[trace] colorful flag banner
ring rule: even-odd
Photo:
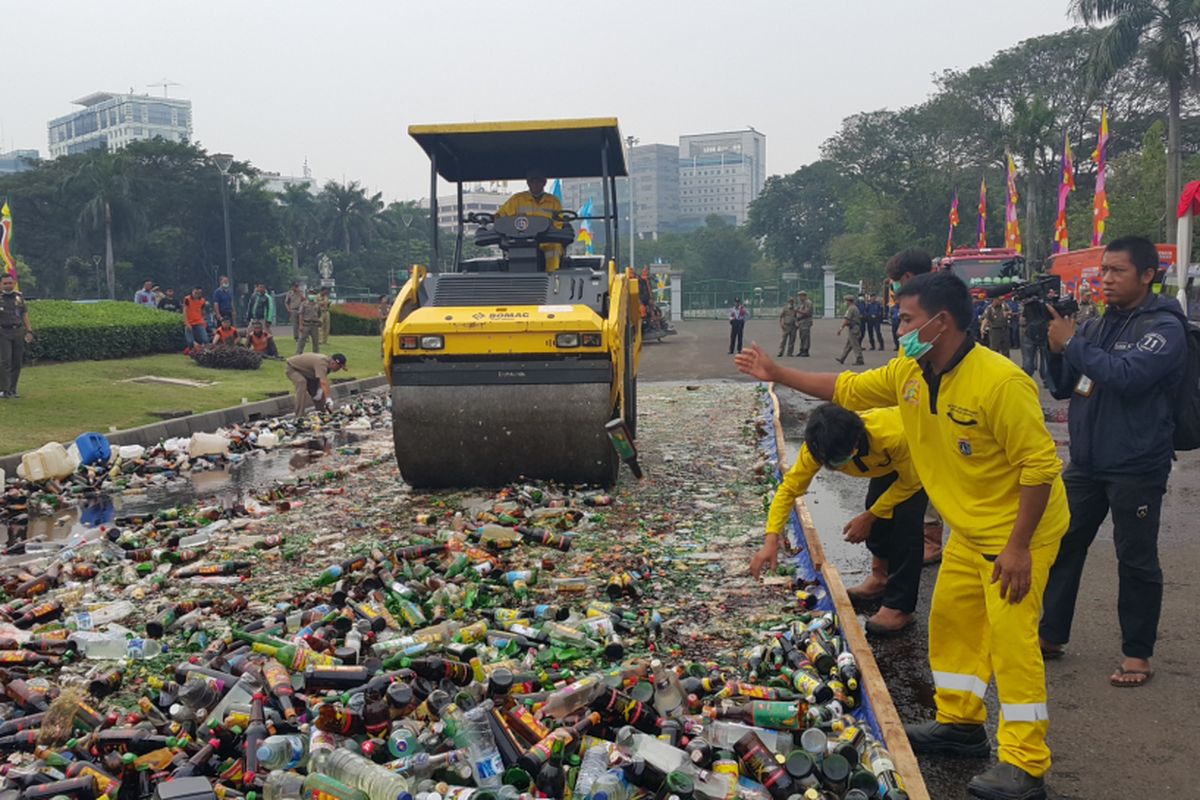
[[[981,182],[978,206],[978,218],[977,239],[976,246],[981,249],[987,248],[986,233],[987,205],[987,193],[986,180],[984,177]]]
[[[1006,247],[1014,250],[1018,253],[1022,253],[1022,244],[1018,218],[1018,205],[1019,197],[1016,187],[1016,166],[1011,154],[1006,154],[1007,160],[1007,190],[1005,214],[1005,233]]]
[[[1097,147],[1092,155],[1092,159],[1098,166],[1093,207],[1093,223],[1092,246],[1101,246],[1105,225],[1105,221],[1109,215],[1109,207],[1105,190],[1106,172],[1106,151],[1109,133],[1107,109],[1103,107]]]
[[[1070,144],[1068,134],[1064,131],[1064,138],[1060,182],[1058,193],[1058,210],[1056,223],[1054,253],[1066,252],[1070,249],[1069,244],[1068,225],[1066,212],[1068,195],[1075,190],[1073,155]]]
[[[12,221],[11,212],[8,204],[5,200],[0,210],[0,263],[3,267],[3,274],[11,275],[14,280],[18,280],[15,261],[11,251],[12,229]]]
[[[958,198],[956,190],[953,196],[949,214],[949,229],[946,247],[946,256],[951,256],[953,249],[953,243],[954,231],[960,221],[958,206]]]
[[[561,205],[563,198],[562,184],[560,179],[555,179],[551,192],[552,196],[558,199]]]
[[[591,226],[591,221],[585,218],[591,216],[593,209],[593,198],[589,197],[580,209],[577,216],[581,217],[579,231],[576,238],[576,242],[584,246],[584,252],[589,255],[593,254],[593,238]]]

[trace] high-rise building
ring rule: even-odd
[[[496,186],[488,187],[477,186],[470,188],[464,187],[462,212],[464,219],[470,212],[483,212],[493,214],[509,199],[514,192],[498,190]],[[438,227],[456,231],[458,223],[458,205],[457,194],[438,196]],[[420,203],[421,208],[429,208],[428,198],[423,198]]]
[[[749,206],[762,190],[766,177],[765,149],[766,136],[752,128],[744,130],[680,136],[679,143],[679,189],[680,224],[686,228],[701,227],[709,215],[715,214],[739,225],[746,222]]]
[[[0,154],[0,174],[9,174],[26,171],[33,168],[33,162],[39,161],[39,151],[30,149],[20,149]]]
[[[98,92],[73,101],[83,109],[52,120],[48,123],[49,147],[51,159],[103,147],[111,151],[118,149],[133,141],[160,137],[172,141],[189,141],[192,135],[192,110],[190,101],[177,98]]]
[[[633,188],[634,232],[638,237],[656,239],[662,234],[672,231],[678,226],[680,214],[680,187],[679,146],[664,144],[649,144],[632,147],[629,152],[629,170]]]

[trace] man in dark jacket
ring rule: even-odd
[[[1109,680],[1115,687],[1140,687],[1153,676],[1149,660],[1154,651],[1164,583],[1156,551],[1161,503],[1173,460],[1173,395],[1186,358],[1185,318],[1177,301],[1154,294],[1151,287],[1159,266],[1157,250],[1149,240],[1125,236],[1110,243],[1103,254],[1101,272],[1106,313],[1076,329],[1075,320],[1061,317],[1052,309],[1048,335],[1052,392],[1058,399],[1069,399],[1070,464],[1063,476],[1072,517],[1046,588],[1044,615],[1039,629],[1044,656],[1057,659],[1068,639],[1081,575],[1089,546],[1111,509],[1118,566],[1118,611],[1124,659]]]

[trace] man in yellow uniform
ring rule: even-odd
[[[989,752],[984,697],[989,681],[995,677],[1001,708],[998,737],[999,763],[971,780],[967,791],[985,800],[1037,800],[1045,797],[1044,776],[1052,760],[1045,740],[1048,724],[1044,667],[1037,634],[1045,586],[1069,517],[1055,444],[1045,426],[1036,385],[1011,360],[975,344],[967,334],[973,315],[967,288],[954,274],[939,272],[913,277],[898,291],[902,353],[883,367],[857,374],[807,373],[777,366],[755,345],[736,358],[740,370],[855,409],[898,406],[914,464],[930,499],[953,529],[933,596],[929,625],[929,651],[936,691],[937,719],[905,728],[916,751],[983,757]]]
[[[751,561],[750,572],[756,579],[763,567],[773,571],[777,562],[779,536],[784,532],[797,498],[804,495],[822,466],[855,477],[870,478],[865,502],[867,510],[850,521],[842,531],[847,542],[865,542],[873,555],[872,576],[860,587],[859,596],[868,599],[881,598],[881,609],[866,622],[867,631],[884,636],[902,631],[913,623],[923,559],[923,517],[927,499],[911,460],[898,409],[888,408],[857,414],[833,404],[824,404],[810,412],[805,431],[805,440],[794,463],[777,490],[768,514],[765,543]]]
[[[532,169],[527,174],[527,191],[519,192],[510,197],[496,212],[496,217],[513,216],[532,216],[553,218],[554,213],[562,211],[562,206],[558,198],[545,192],[547,180],[544,172],[539,169]],[[543,253],[547,272],[558,270],[563,250],[563,245],[552,243],[544,243],[539,246]],[[555,220],[554,227],[561,229],[563,224]]]

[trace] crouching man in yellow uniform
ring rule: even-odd
[[[740,370],[855,410],[893,406],[899,409],[913,462],[927,494],[952,529],[933,596],[929,625],[929,651],[936,691],[937,719],[905,728],[915,751],[984,757],[989,753],[984,696],[991,677],[995,676],[1001,709],[998,733],[999,763],[969,781],[969,794],[987,800],[1039,800],[1045,797],[1044,777],[1052,761],[1046,741],[1048,718],[1044,667],[1037,635],[1044,591],[1069,515],[1055,444],[1045,426],[1036,385],[1011,360],[975,344],[967,334],[972,318],[968,288],[952,273],[940,272],[913,277],[898,291],[902,353],[883,367],[860,373],[809,373],[778,366],[755,344],[736,358]]]
[[[558,198],[551,194],[545,192],[547,180],[545,173],[539,169],[532,169],[527,174],[527,191],[519,192],[510,197],[496,212],[496,217],[527,216],[545,217],[553,219],[554,213],[562,211],[562,205]],[[543,254],[547,273],[557,271],[564,248],[560,243],[543,243],[538,246]],[[555,221],[554,227],[559,229],[563,227],[562,221]]]

